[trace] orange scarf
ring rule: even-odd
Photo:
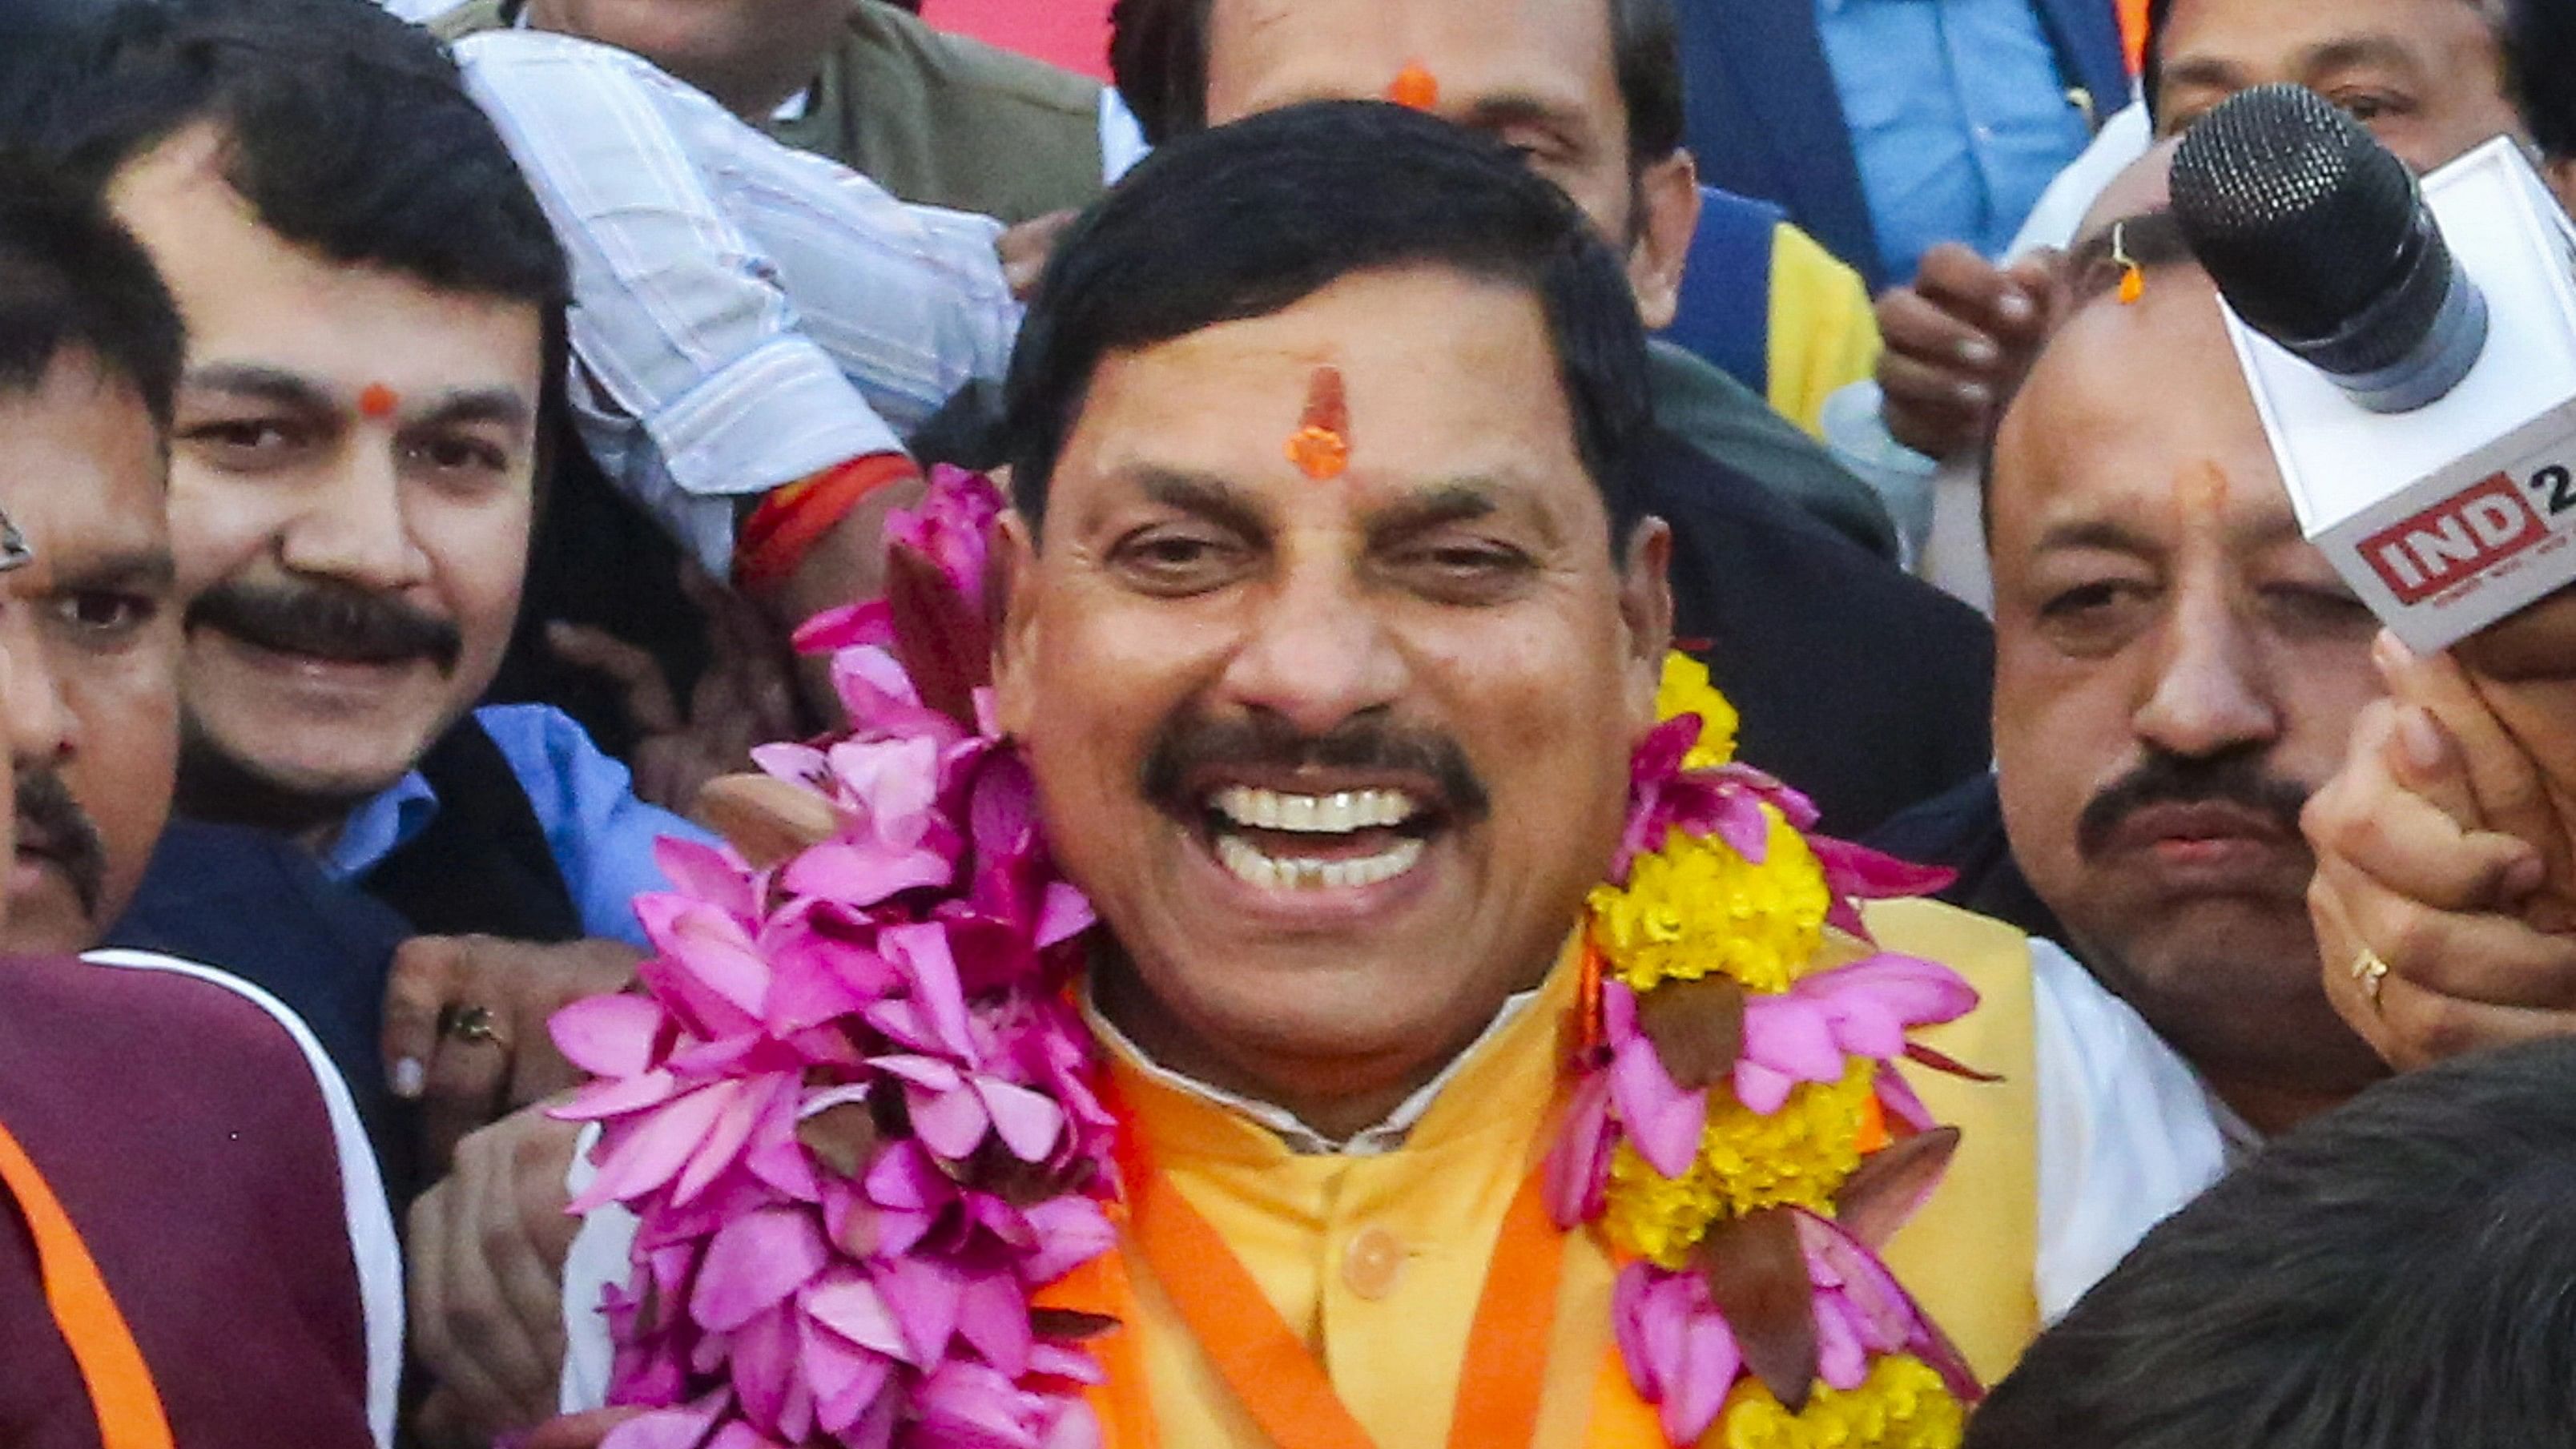
[[[18,1141],[0,1125],[0,1186],[15,1198],[33,1241],[49,1307],[81,1374],[100,1429],[103,1449],[173,1449],[174,1441],[155,1382],[123,1316],[71,1219]]]

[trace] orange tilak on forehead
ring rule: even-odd
[[[1286,456],[1309,478],[1326,482],[1342,475],[1347,468],[1350,450],[1348,405],[1344,378],[1338,368],[1324,364],[1313,371],[1301,426],[1286,444]]]
[[[1420,111],[1430,110],[1437,105],[1441,93],[1436,75],[1416,60],[1403,68],[1389,85],[1385,98],[1394,104]]]
[[[380,420],[393,416],[399,408],[399,397],[395,390],[382,382],[373,382],[362,389],[357,398],[357,407],[363,417]]]

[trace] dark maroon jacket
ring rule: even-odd
[[[256,1004],[219,986],[173,973],[53,960],[0,959],[0,1118],[34,1161],[85,1240],[151,1367],[181,1449],[367,1447],[365,1324],[332,1125],[310,1064],[290,1034]],[[15,1449],[95,1449],[98,1431],[72,1360],[46,1307],[25,1223],[13,1199],[0,1190],[0,1444]]]

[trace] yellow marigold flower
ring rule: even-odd
[[[1769,1116],[1756,1115],[1723,1090],[1712,1092],[1708,1122],[1692,1170],[1680,1180],[1664,1178],[1627,1142],[1614,1153],[1602,1224],[1615,1244],[1674,1271],[1688,1267],[1693,1248],[1715,1221],[1785,1204],[1829,1215],[1832,1195],[1858,1166],[1863,1104],[1874,1087],[1874,1063],[1855,1061],[1843,1081],[1831,1085],[1803,1084],[1793,1089],[1780,1111]]]
[[[1702,1445],[1704,1449],[1957,1449],[1964,1437],[1965,1412],[1932,1368],[1910,1355],[1878,1359],[1861,1385],[1848,1393],[1819,1385],[1802,1412],[1794,1416],[1755,1378],[1741,1380]]]
[[[1687,713],[1699,714],[1703,726],[1696,745],[1683,761],[1686,769],[1715,769],[1732,761],[1739,724],[1738,712],[1712,684],[1706,667],[1682,652],[1668,652],[1661,672],[1657,706],[1657,719],[1666,721]]]
[[[1617,978],[1642,993],[1665,979],[1696,980],[1714,972],[1731,976],[1753,993],[1779,993],[1813,968],[1830,902],[1820,866],[1803,837],[1771,806],[1761,807],[1771,827],[1765,861],[1755,866],[1719,839],[1672,832],[1661,851],[1637,859],[1626,887],[1600,886],[1590,896],[1595,940]]]

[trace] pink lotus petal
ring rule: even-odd
[[[1107,1372],[1092,1355],[1080,1349],[1041,1341],[1032,1346],[1030,1363],[1030,1374],[1084,1384],[1101,1384],[1107,1381]]]
[[[1650,1165],[1667,1178],[1683,1176],[1696,1156],[1706,1124],[1708,1092],[1683,1092],[1670,1078],[1649,1042],[1640,1036],[1619,1049],[1609,1070],[1613,1098],[1630,1140]]]
[[[691,1316],[700,1324],[719,1333],[736,1331],[813,1280],[830,1260],[830,1250],[812,1213],[801,1209],[769,1209],[737,1218],[721,1227],[710,1242],[690,1303]]]
[[[914,1353],[902,1335],[894,1315],[872,1283],[855,1273],[835,1268],[823,1282],[808,1289],[801,1300],[807,1315],[850,1343],[886,1357],[917,1363]]]
[[[1672,1444],[1697,1444],[1712,1425],[1742,1371],[1742,1358],[1731,1330],[1712,1304],[1687,1315],[1681,1364],[1662,1406],[1661,1419]]]
[[[618,1117],[660,1106],[679,1093],[679,1081],[669,1070],[658,1069],[623,1080],[599,1080],[581,1088],[571,1103],[548,1109],[548,1116],[564,1121],[592,1121]]]
[[[654,841],[653,852],[657,867],[673,889],[746,919],[755,913],[756,905],[752,873],[744,862],[727,847],[705,844],[694,840],[665,836]]]
[[[1874,1090],[1887,1113],[1915,1131],[1930,1131],[1937,1125],[1937,1119],[1893,1063],[1885,1063],[1879,1068],[1874,1081]]]
[[[1026,1397],[1003,1377],[980,1365],[951,1361],[934,1372],[922,1386],[917,1406],[923,1434],[934,1442],[960,1449],[1038,1449],[1039,1440],[1018,1413]]]
[[[672,1195],[673,1205],[684,1206],[695,1200],[719,1175],[732,1166],[748,1141],[769,1084],[731,1078],[708,1089],[711,1094],[726,1093],[725,1102],[675,1184]]]
[[[566,1060],[594,1076],[620,1078],[642,1075],[652,1067],[659,1036],[669,1017],[658,1003],[646,997],[620,994],[586,998],[565,1006],[549,1019],[549,1034]]]
[[[1612,1317],[1614,1334],[1632,1381],[1642,1399],[1649,1404],[1660,1403],[1663,1397],[1663,1375],[1658,1353],[1664,1326],[1649,1322],[1656,1307],[1652,1294],[1654,1268],[1642,1260],[1623,1267],[1613,1284]]]
[[[953,878],[953,868],[948,860],[935,851],[845,840],[816,845],[788,862],[781,877],[788,890],[863,907],[873,906],[905,890],[947,885]]]
[[[600,1449],[697,1449],[723,1410],[727,1396],[718,1395],[686,1407],[667,1408],[641,1415],[613,1428],[601,1442]]]
[[[1755,996],[1745,1004],[1741,1057],[1804,1082],[1827,1083],[1840,1080],[1848,1066],[1822,1010],[1812,1002],[1793,996]]]
[[[1785,1104],[1790,1092],[1796,1083],[1793,1078],[1749,1059],[1740,1059],[1734,1069],[1732,1086],[1739,1103],[1757,1115],[1767,1116],[1778,1112]]]
[[[1006,1274],[969,1278],[959,1298],[958,1332],[996,1371],[1015,1380],[1026,1371],[1033,1340],[1028,1303],[1017,1277]]]
[[[1561,1229],[1569,1230],[1599,1214],[1607,1184],[1609,1167],[1618,1136],[1610,1116],[1611,1084],[1607,1075],[1598,1071],[1585,1074],[1573,1093],[1565,1128],[1551,1149],[1546,1164],[1546,1191],[1551,1217]]]
[[[926,1366],[938,1363],[944,1357],[957,1322],[959,1281],[953,1272],[919,1256],[878,1260],[870,1265],[870,1277],[911,1348],[910,1361]]]
[[[1103,1439],[1097,1420],[1088,1403],[1078,1398],[1067,1402],[1045,1432],[1041,1442],[1041,1449],[1102,1449]]]
[[[1064,1114],[1054,1101],[1035,1091],[990,1076],[977,1076],[970,1085],[981,1102],[995,1132],[1015,1157],[1024,1162],[1037,1163],[1046,1159],[1064,1127]]]
[[[1092,1261],[1115,1246],[1117,1233],[1098,1203],[1088,1197],[1066,1196],[1045,1200],[1026,1209],[1024,1216],[1036,1239],[1036,1245],[1018,1264],[1019,1275],[1030,1289],[1046,1287],[1083,1264]]]
[[[711,1088],[688,1093],[654,1110],[649,1116],[618,1125],[602,1142],[598,1155],[599,1171],[590,1188],[571,1205],[576,1213],[587,1212],[607,1203],[631,1201],[662,1186],[678,1173],[703,1141],[732,1094]]]
[[[907,1086],[905,1097],[913,1128],[921,1141],[942,1158],[962,1162],[982,1144],[991,1122],[982,1102],[972,1091],[961,1089],[944,1091]]]

